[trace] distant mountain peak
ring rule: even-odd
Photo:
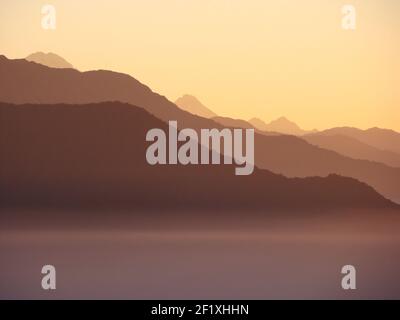
[[[282,116],[277,119],[272,121],[271,121],[269,125],[273,125],[277,124],[287,126],[287,128],[290,128],[294,130],[301,130],[299,126],[294,122],[287,119],[286,117]]]
[[[282,116],[275,120],[276,121],[284,121],[289,122],[294,124],[295,123],[289,120],[284,116]]]
[[[71,64],[65,60],[65,59],[58,55],[50,52],[48,53],[41,52],[37,52],[27,56],[25,59],[29,61],[37,63],[53,68],[73,68],[72,64]]]
[[[267,131],[267,125],[264,121],[259,118],[255,117],[252,117],[248,122],[252,125],[259,130],[263,131]]]
[[[211,110],[202,104],[203,103],[193,95],[185,94],[179,98],[175,101],[175,104],[182,109],[196,115],[206,118],[210,118],[217,117],[217,114],[216,114]]]
[[[296,123],[290,120],[284,116],[282,116],[274,120],[267,124],[262,120],[258,118],[253,118],[248,121],[258,129],[264,131],[279,132],[277,133],[285,134],[301,136],[310,133],[317,131],[315,130],[309,131],[301,129]]]

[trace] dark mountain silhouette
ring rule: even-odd
[[[78,208],[103,208],[172,209],[195,210],[204,208],[215,209],[245,209],[247,213],[251,210],[305,209],[368,208],[398,208],[392,202],[388,201],[367,185],[354,179],[337,176],[290,179],[258,168],[251,176],[235,176],[233,165],[185,165],[148,165],[145,159],[145,153],[149,143],[145,141],[146,132],[153,127],[168,130],[167,125],[141,108],[117,102],[105,102],[100,104],[80,105],[12,105],[0,103],[0,148],[2,152],[0,178],[0,201],[2,209],[13,206],[25,207]]]
[[[354,138],[364,143],[379,149],[384,150],[400,153],[400,133],[393,130],[388,129],[376,128],[371,128],[366,130],[362,130],[357,128],[349,127],[338,127],[325,130],[314,134],[319,135],[326,135],[330,136],[335,135],[342,135]]]
[[[153,92],[146,86],[128,75],[102,70],[96,71],[82,72],[72,69],[60,69],[50,68],[24,60],[10,60],[0,55],[0,101],[19,104],[24,103],[63,103],[80,104],[107,101],[118,101],[125,102],[142,107],[163,121],[176,120],[181,128],[187,127],[196,129],[205,128],[222,128],[223,126],[215,121],[197,116],[182,110],[165,98]],[[335,152],[314,146],[298,137],[280,135],[274,136],[256,132],[255,137],[255,157],[256,165],[261,169],[266,169],[290,177],[323,176],[334,174],[351,177],[368,184],[384,196],[400,203],[400,170],[369,161],[351,159]]]
[[[343,155],[356,159],[363,159],[378,162],[395,167],[400,167],[400,154],[390,151],[382,150],[369,145],[349,136],[341,135],[334,135],[315,134],[309,135],[303,137],[306,141],[314,145],[327,149],[335,151]]]
[[[183,110],[187,111],[195,115],[197,115],[206,118],[212,118],[218,116],[214,112],[205,106],[195,97],[191,95],[186,94],[176,100],[175,103],[178,106]]]
[[[290,135],[300,136],[311,133],[316,131],[315,130],[309,131],[301,129],[297,124],[291,121],[284,117],[281,117],[267,124],[262,120],[257,118],[253,118],[248,121],[253,125],[253,126],[262,131],[267,131]]]
[[[63,58],[60,56],[53,53],[49,53],[37,52],[27,56],[25,59],[28,61],[30,61],[47,66],[53,68],[73,68],[73,66]]]

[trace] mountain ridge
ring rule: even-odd
[[[212,120],[197,116],[182,110],[164,97],[154,92],[148,87],[129,75],[105,70],[82,72],[72,69],[60,69],[50,68],[21,59],[10,60],[5,57],[0,57],[0,101],[17,104],[27,103],[46,104],[68,103],[75,104],[95,103],[105,101],[119,101],[142,107],[162,121],[177,120],[179,126],[198,130],[204,128],[210,129],[215,128],[220,129],[224,126]],[[355,160],[332,151],[315,146],[296,136],[280,135],[267,135],[255,132],[255,161],[257,167],[290,177],[323,176],[334,174],[351,177],[368,184],[384,196],[400,203],[400,169],[388,167],[382,164],[363,160]]]
[[[259,118],[253,118],[248,121],[258,129],[262,131],[278,132],[278,133],[298,136],[302,136],[311,133],[315,132],[317,130],[312,130],[310,131],[301,129],[295,122],[288,120],[286,117],[282,116],[270,122],[271,123],[267,123]]]
[[[312,144],[329,150],[335,151],[342,155],[356,159],[362,159],[381,163],[393,167],[400,167],[400,154],[392,151],[383,150],[360,141],[353,137],[339,134],[333,135],[307,135],[302,137],[303,139]]]
[[[386,129],[375,127],[370,128],[365,130],[352,127],[345,126],[343,127],[337,127],[311,134],[314,135],[343,135],[351,137],[369,145],[382,150],[386,150],[398,153],[400,153],[400,133],[394,130],[390,129]]]

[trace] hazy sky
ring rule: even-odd
[[[10,58],[20,58],[36,51],[54,52],[61,55],[80,70],[107,69],[128,73],[173,101],[184,93],[193,94],[218,114],[246,119],[256,116],[268,121],[284,115],[308,129],[347,125],[365,128],[375,126],[392,128],[400,131],[400,1],[396,0],[190,0],[49,0],[45,1],[27,0],[0,0],[0,53]],[[346,31],[341,28],[341,9],[344,4],[353,4],[357,11],[356,31]],[[44,30],[41,25],[41,9],[43,4],[52,4],[56,7],[57,21],[56,30]]]

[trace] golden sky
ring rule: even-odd
[[[247,119],[256,116],[267,122],[284,115],[307,129],[348,125],[363,128],[378,126],[400,130],[400,1],[396,0],[194,0],[49,0],[45,1],[27,0],[0,0],[0,53],[10,58],[20,58],[37,51],[54,52],[64,57],[80,70],[107,69],[128,73],[173,101],[184,93],[192,94],[220,115]],[[347,32],[341,28],[341,9],[344,4],[354,4],[357,13],[356,30]],[[57,20],[56,30],[44,30],[41,26],[41,6],[52,3],[56,8]]]

